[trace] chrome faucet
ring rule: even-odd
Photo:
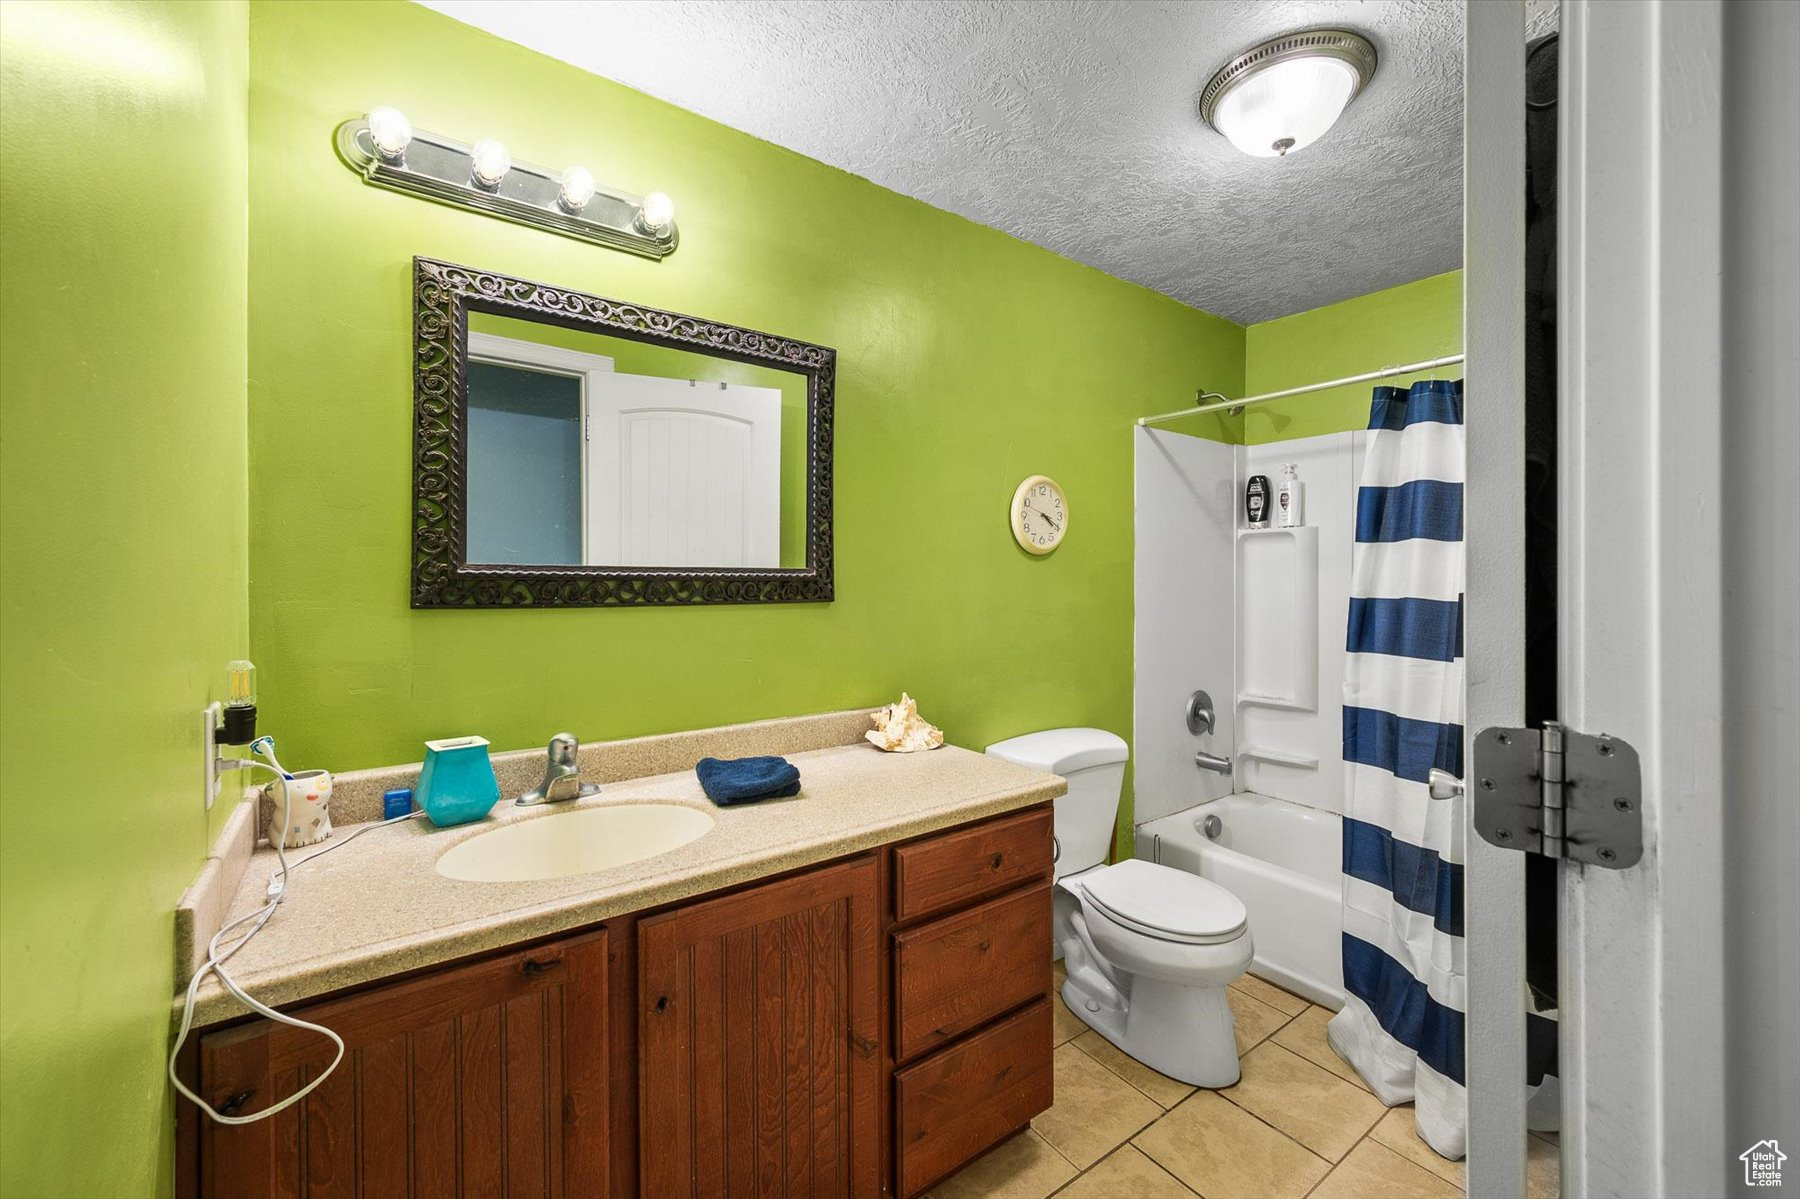
[[[1210,697],[1204,690],[1197,690],[1192,694],[1185,708],[1186,723],[1191,733],[1196,737],[1211,734],[1216,728],[1215,711]],[[1195,756],[1195,764],[1198,768],[1227,776],[1233,773],[1232,759],[1199,750]]]
[[[524,794],[515,801],[516,806],[533,806],[547,803],[568,801],[597,794],[600,789],[598,784],[580,782],[577,760],[579,747],[578,739],[570,733],[559,733],[551,739],[547,747],[547,769],[543,782],[535,789]]]
[[[1229,758],[1198,750],[1195,755],[1195,764],[1198,768],[1227,776],[1231,775],[1233,771],[1233,764]]]

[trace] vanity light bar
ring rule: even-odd
[[[575,165],[562,172],[512,160],[504,144],[487,138],[471,146],[441,135],[413,129],[399,110],[379,107],[363,118],[345,122],[336,130],[336,145],[345,164],[372,185],[419,196],[548,230],[591,243],[659,259],[673,253],[680,242],[671,199],[658,191],[642,197],[598,184],[586,169]]]

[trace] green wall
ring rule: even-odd
[[[163,1075],[174,980],[172,912],[229,804],[204,813],[199,786],[198,711],[221,691],[224,664],[246,651],[246,221],[247,13],[242,4],[0,4],[0,474],[0,1034],[0,1195],[146,1195],[170,1190],[172,1103]]]
[[[251,19],[251,616],[267,718],[289,764],[343,769],[418,758],[424,738],[480,732],[500,748],[537,746],[562,727],[592,740],[826,709],[912,693],[954,742],[970,746],[1045,726],[1087,724],[1131,732],[1132,417],[1181,405],[1200,380],[1242,384],[1242,328],[409,5],[255,5]],[[416,253],[710,317],[832,346],[839,351],[835,452],[837,592],[834,604],[584,611],[413,611],[408,608],[411,257]],[[519,160],[587,163],[607,182],[675,197],[683,247],[660,264],[365,186],[334,157],[332,129],[380,102],[401,106],[416,126],[461,137],[502,136]],[[1004,511],[1018,480],[1037,471],[1057,477],[1070,493],[1071,534],[1056,555],[1034,560],[1012,544]]]
[[[36,4],[0,3],[0,198],[4,221],[0,369],[0,742],[0,1195],[141,1195],[170,1190],[172,1102],[163,1079],[174,899],[194,875],[226,806],[206,817],[195,793],[195,717],[247,640],[260,667],[264,720],[290,764],[350,768],[416,758],[426,737],[481,731],[499,747],[535,746],[564,726],[591,740],[829,708],[912,692],[955,742],[972,746],[1032,728],[1083,723],[1131,731],[1131,417],[1188,403],[1198,382],[1239,395],[1443,352],[1458,341],[1461,280],[1450,274],[1253,328],[1236,326],[405,4]],[[840,351],[836,460],[838,602],[828,605],[614,611],[414,612],[408,608],[411,256],[430,255],[822,342]],[[330,135],[339,122],[381,102],[400,104],[419,126],[466,137],[499,134],[528,161],[586,161],[607,181],[676,196],[684,248],[658,264],[364,186],[335,159]],[[1003,509],[1018,478],[1042,470],[1070,491],[1072,533],[1058,554],[1034,560],[1011,544]],[[1195,428],[1222,440],[1269,440],[1361,425],[1367,388]],[[130,784],[70,784],[69,764],[99,743]]]
[[[771,388],[780,392],[780,526],[779,561],[782,569],[802,568],[806,565],[807,419],[807,376],[793,372],[713,357],[681,349],[473,311],[468,316],[469,331],[487,333],[611,357],[615,372]]]
[[[1460,352],[1462,345],[1462,272],[1458,270],[1249,327],[1245,331],[1245,388],[1241,395],[1260,394]],[[1242,441],[1250,445],[1367,427],[1372,382],[1251,406],[1242,416]],[[1383,382],[1402,386],[1429,374],[1399,376]],[[1461,365],[1445,368],[1440,377],[1461,378]]]

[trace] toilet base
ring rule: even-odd
[[[1129,995],[1119,994],[1122,1004],[1084,989],[1081,978],[1072,970],[1062,989],[1063,1000],[1083,1021],[1131,1057],[1165,1075],[1195,1086],[1212,1089],[1234,1086],[1241,1076],[1234,1034],[1234,1018],[1223,986],[1183,986],[1140,977],[1130,979]],[[1070,960],[1070,947],[1065,945],[1065,960]],[[1077,946],[1075,956],[1086,956]]]

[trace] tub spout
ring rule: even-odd
[[[1195,764],[1198,768],[1229,777],[1233,771],[1232,761],[1228,758],[1202,751],[1198,751],[1195,755]]]

